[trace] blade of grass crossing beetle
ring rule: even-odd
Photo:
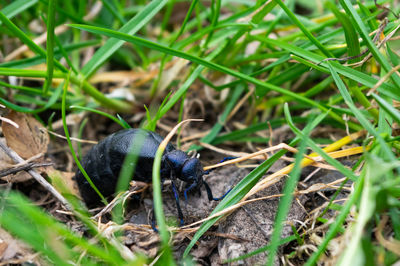
[[[152,179],[153,189],[154,211],[159,229],[162,245],[162,263],[159,265],[176,265],[173,258],[170,245],[169,247],[170,234],[167,229],[164,212],[163,209],[161,191],[161,180],[160,175],[161,161],[162,155],[165,149],[165,147],[160,146],[157,150],[154,161],[153,166],[153,174]]]
[[[148,5],[129,21],[121,27],[120,32],[125,33],[129,35],[133,35],[138,31],[156,15],[160,9],[164,7],[168,0],[154,0],[148,4]],[[99,67],[117,50],[124,44],[124,41],[117,39],[109,39],[91,58],[88,63],[84,65],[81,71],[82,75],[87,78]]]
[[[106,205],[108,204],[107,201],[98,189],[94,184],[90,178],[81,164],[77,156],[72,144],[69,133],[66,121],[66,97],[68,88],[69,80],[70,75],[68,75],[64,85],[65,85],[62,98],[62,107],[61,109],[62,113],[62,117],[64,132],[73,158],[80,171],[81,171],[85,178],[93,189],[98,194],[101,199],[102,202]]]
[[[122,167],[120,171],[116,188],[116,195],[120,192],[125,191],[129,189],[129,183],[132,179],[133,174],[137,166],[138,159],[145,140],[145,136],[139,134],[134,140],[136,144],[129,147],[128,153],[124,159]],[[124,208],[122,200],[121,202],[117,204],[114,208],[112,213],[113,215],[113,221],[118,224],[122,224],[124,220]]]
[[[256,168],[248,175],[237,184],[216,207],[210,215],[211,215],[220,211],[239,202],[251,189],[258,181],[262,176],[277,160],[287,152],[286,150],[281,150],[276,153],[271,157]],[[191,249],[196,243],[199,238],[217,221],[222,217],[217,217],[202,224],[185,250],[183,257],[188,255]],[[307,124],[303,131],[311,130],[315,127],[325,118],[327,114],[323,113],[316,117],[311,123]],[[297,137],[288,144],[293,147],[301,138]]]

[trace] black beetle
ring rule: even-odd
[[[125,129],[112,134],[107,137],[91,148],[82,161],[82,165],[94,184],[104,197],[112,195],[115,191],[120,171],[123,164],[124,160],[130,149],[140,149],[137,164],[132,179],[138,181],[150,183],[152,180],[152,171],[155,154],[160,144],[163,140],[161,136],[154,132],[142,129]],[[180,206],[178,193],[176,188],[175,179],[178,178],[186,183],[184,194],[186,199],[188,191],[199,191],[202,185],[205,185],[209,200],[221,200],[225,195],[220,198],[213,198],[212,192],[209,186],[203,179],[203,175],[209,173],[204,171],[202,166],[198,158],[191,158],[185,152],[176,149],[172,144],[168,144],[162,157],[161,168],[161,180],[171,179],[172,188],[176,201],[179,217],[182,225],[183,223],[183,215]],[[101,199],[87,181],[79,169],[76,171],[76,179],[80,193],[83,199],[88,206],[98,205]],[[141,139],[140,143],[134,140]]]

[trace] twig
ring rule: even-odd
[[[65,198],[49,183],[39,174],[38,174],[35,170],[31,169],[26,171],[38,182],[44,187],[64,205],[67,209],[72,211],[73,209]],[[17,163],[23,163],[24,161],[17,153],[5,145],[4,143],[0,142],[0,146],[9,157]]]
[[[72,137],[70,139],[73,141],[79,142],[81,143],[96,144],[99,142],[97,141],[96,141],[80,139]],[[59,138],[64,139],[66,140],[67,138],[66,137],[62,135],[52,131],[45,128],[42,129],[46,130],[49,133]]]
[[[53,165],[53,163],[32,163],[26,162],[28,163],[24,163],[19,166],[13,166],[6,169],[1,170],[0,173],[0,177],[3,177],[11,174],[15,174],[21,171],[26,171],[31,169],[34,168],[40,167]]]
[[[19,128],[19,125],[10,119],[9,119],[5,117],[0,116],[0,120],[3,122],[9,123],[10,124],[16,128]]]
[[[388,8],[387,7],[377,3],[377,0],[374,0],[374,2],[377,8],[382,9],[386,11],[391,13],[398,19],[400,18],[398,14],[397,14],[392,10]]]
[[[363,56],[369,52],[369,50],[368,48],[364,50],[359,54],[354,56],[352,56],[341,58],[326,58],[317,64],[318,65],[319,65],[324,62],[329,61],[347,61],[358,58]],[[388,22],[388,21],[386,18],[382,23],[377,30],[375,35],[372,41],[375,42],[379,39],[379,37],[382,33]],[[371,57],[369,56],[368,56],[365,58],[360,62],[355,63],[350,65],[362,64],[363,63]],[[383,43],[381,43],[377,45],[378,47]]]
[[[371,88],[366,95],[369,96],[377,90],[391,75],[396,72],[400,69],[400,65],[397,65],[384,75],[374,86],[374,87]]]
[[[278,145],[261,150],[241,157],[236,159],[228,160],[224,162],[209,166],[204,167],[204,170],[208,170],[231,164],[238,163],[251,158],[256,158],[254,157],[259,156],[267,153],[270,152],[282,149],[285,149],[291,152],[296,153],[298,152],[298,150],[284,143],[283,143],[278,144]],[[304,155],[304,157],[316,162],[316,159],[307,155]]]

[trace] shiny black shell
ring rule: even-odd
[[[155,155],[159,145],[164,140],[161,136],[154,132],[142,129],[125,129],[112,134],[102,140],[90,150],[82,160],[82,165],[94,184],[105,197],[112,195],[115,191],[120,171],[124,161],[125,157],[128,153],[131,146],[135,150],[140,149],[137,165],[132,179],[134,180],[151,183],[152,179],[152,169]],[[100,202],[100,198],[92,188],[79,169],[76,171],[76,179],[81,196],[88,206],[96,205]],[[173,144],[168,144],[164,153],[165,154],[175,150]],[[168,178],[168,171],[161,171],[162,178]],[[164,160],[160,168],[165,170],[169,168]]]

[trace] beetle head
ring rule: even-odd
[[[173,150],[165,155],[165,160],[169,168],[168,170],[178,178],[186,183],[186,188],[191,188],[188,190],[199,190],[202,185],[203,185],[203,181],[202,177],[204,173],[202,166],[198,158],[190,158],[187,154],[182,151],[178,150]]]
[[[230,190],[221,197],[219,198],[214,198],[210,187],[204,179],[203,181],[203,176],[209,172],[205,172],[198,158],[191,158],[185,153],[179,150],[174,150],[164,155],[163,159],[165,168],[163,166],[162,172],[164,173],[164,177],[167,178],[167,174],[172,174],[174,178],[178,178],[187,183],[186,184],[184,192],[185,198],[187,201],[187,192],[194,191],[199,191],[200,193],[200,189],[204,184],[209,200],[221,200]]]

